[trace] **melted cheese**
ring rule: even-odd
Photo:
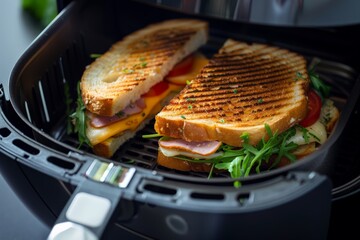
[[[145,120],[156,106],[168,95],[172,92],[181,90],[184,87],[182,86],[169,83],[169,88],[161,94],[157,96],[147,97],[145,99],[146,108],[141,112],[137,114],[132,115],[124,119],[107,126],[100,128],[95,128],[88,124],[86,131],[87,136],[90,141],[92,145],[95,145],[106,140],[111,137],[127,130],[135,130],[143,120]]]
[[[293,142],[299,145],[303,145],[314,142],[318,142],[318,143],[322,144],[326,141],[327,137],[327,132],[325,126],[319,121],[321,120],[317,120],[314,124],[306,128],[310,134],[308,134],[309,138],[308,141],[305,141],[303,134],[301,130],[297,129],[295,135],[288,139],[287,142]]]
[[[172,157],[181,155],[193,158],[202,159],[211,159],[222,155],[224,153],[222,152],[217,152],[206,156],[190,152],[176,149],[172,149],[164,148],[160,146],[159,149],[164,155],[168,157]]]
[[[160,111],[161,107],[159,103],[165,98],[172,92],[178,91],[182,89],[188,80],[193,79],[208,62],[208,59],[204,55],[200,53],[195,54],[194,62],[192,68],[189,73],[183,75],[172,77],[166,79],[169,83],[169,88],[161,94],[157,96],[150,97],[146,97],[145,100],[146,108],[141,112],[137,114],[132,115],[127,118],[104,127],[98,128],[92,127],[89,123],[86,130],[87,136],[93,146],[99,143],[104,141],[113,136],[118,135],[127,130],[136,130],[142,121],[146,119],[149,115]]]

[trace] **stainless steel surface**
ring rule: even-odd
[[[216,0],[137,0],[139,1],[185,12],[238,21],[269,25],[298,26],[330,26],[360,24],[360,1],[354,0],[264,0],[226,0],[222,1]]]

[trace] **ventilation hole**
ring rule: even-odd
[[[11,131],[9,129],[5,128],[1,128],[0,131],[0,136],[4,137],[8,137],[10,135]]]
[[[154,149],[148,148],[150,149],[147,149],[149,153],[156,154],[158,153],[158,149]]]
[[[145,190],[161,194],[170,195],[175,195],[177,191],[174,189],[168,188],[161,186],[149,184],[145,185],[144,188]]]
[[[132,142],[131,147],[138,149],[143,149],[144,147],[144,145],[142,144],[133,143]]]
[[[132,164],[136,163],[136,160],[128,158],[126,158],[126,157],[122,159],[122,162],[128,164]]]
[[[157,148],[158,148],[158,141],[152,141],[151,144]]]
[[[52,156],[52,157],[47,158],[47,161],[53,164],[62,168],[64,168],[69,170],[74,168],[75,166],[75,164],[71,162],[67,161],[63,160],[65,159],[60,159]]]
[[[129,151],[125,152],[130,156],[132,157],[136,157],[140,155],[138,152]]]
[[[195,199],[199,199],[216,200],[222,200],[224,199],[224,195],[222,194],[216,194],[202,193],[198,193],[194,192],[196,193],[191,193],[191,195],[190,196]]]
[[[147,169],[151,168],[151,165],[141,162],[137,162],[136,165],[137,166],[142,168]]]
[[[237,196],[237,201],[242,205],[243,205],[247,202],[248,202],[250,195],[249,193],[242,193]]]
[[[143,155],[143,159],[145,160],[152,161],[154,160],[154,156]]]
[[[141,159],[135,158],[122,157],[121,162],[125,163],[126,164],[133,164],[135,166],[143,168],[148,169],[152,166],[148,164],[150,163],[144,162],[146,163],[142,162],[141,163]]]
[[[30,154],[35,155],[39,154],[40,151],[37,149],[18,139],[17,139],[13,141],[13,144],[18,147]]]

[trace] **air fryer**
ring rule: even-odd
[[[359,188],[360,164],[356,162],[356,150],[349,147],[349,142],[358,141],[355,134],[360,130],[356,123],[360,88],[359,75],[358,42],[353,34],[360,26],[350,24],[334,26],[298,26],[283,24],[256,22],[249,16],[243,14],[236,19],[221,17],[211,11],[207,14],[206,5],[202,5],[196,1],[197,11],[190,11],[166,3],[158,4],[147,1],[72,1],[66,4],[58,16],[29,47],[14,67],[9,83],[2,85],[1,114],[1,152],[10,159],[19,162],[25,174],[57,218],[49,240],[72,233],[84,234],[90,238],[112,238],[117,228],[142,239],[200,239],[238,238],[253,239],[266,238],[325,239],[328,235],[331,206],[332,202],[357,192]],[[316,71],[332,88],[331,96],[341,111],[340,119],[328,140],[317,151],[301,160],[284,167],[238,179],[232,179],[227,174],[217,173],[209,179],[207,173],[183,172],[166,169],[156,164],[157,150],[157,139],[142,139],[143,134],[154,133],[153,120],[133,138],[124,144],[111,159],[96,156],[85,146],[78,148],[79,144],[76,136],[67,134],[66,129],[69,111],[73,110],[77,96],[76,87],[86,66],[92,62],[91,53],[104,53],[113,43],[126,35],[151,23],[169,19],[186,17],[197,18],[210,22],[210,40],[199,50],[210,58],[228,37],[247,42],[258,42],[282,47],[306,56],[309,66],[317,65]],[[65,103],[68,98],[67,93],[73,101],[68,107]],[[239,188],[233,187],[236,180],[243,185]]]

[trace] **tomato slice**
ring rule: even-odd
[[[304,127],[306,127],[310,126],[315,123],[318,119],[320,115],[322,104],[320,96],[314,91],[314,90],[310,89],[308,95],[308,105],[307,107],[308,109],[306,117],[302,120],[301,120],[299,124]]]
[[[174,66],[174,67],[169,73],[166,77],[173,77],[183,75],[187,73],[191,70],[195,60],[195,58],[194,54],[191,54]],[[161,94],[169,88],[169,83],[166,81],[161,81],[152,87],[147,93],[143,94],[143,97],[150,97],[157,96]]]
[[[192,66],[194,62],[194,54],[191,54],[182,60],[182,61],[175,65],[173,69],[171,70],[167,76],[168,77],[172,77],[182,75],[188,73],[192,68]]]
[[[165,81],[162,81],[156,84],[157,85],[152,86],[148,92],[142,95],[144,97],[150,97],[157,96],[161,94],[169,88],[169,83]]]

